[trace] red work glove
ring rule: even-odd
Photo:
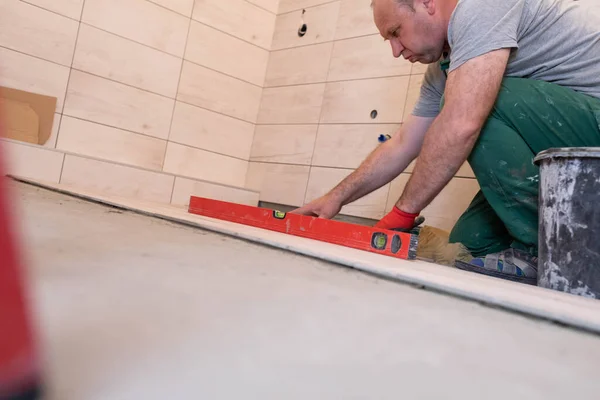
[[[415,220],[418,216],[418,214],[412,214],[401,211],[398,207],[394,206],[391,212],[382,218],[375,226],[376,228],[385,229],[400,229],[409,230],[413,229],[415,224]]]

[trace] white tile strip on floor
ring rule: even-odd
[[[113,196],[107,196],[59,184],[50,184],[27,180],[21,180],[43,187],[89,200],[172,221],[228,235],[335,263],[385,278],[415,285],[512,311],[593,332],[600,333],[600,301],[589,299],[536,287],[501,280],[417,260],[408,261],[326,243],[205,217],[189,214],[186,209]]]

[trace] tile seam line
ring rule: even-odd
[[[240,82],[248,84],[261,89],[273,89],[313,85],[333,83],[351,82],[367,80],[382,79],[387,79],[399,77],[409,77],[423,75],[423,73],[415,73],[391,75],[333,80],[315,82],[295,83],[285,85],[263,86],[245,80],[201,64],[183,57],[178,57],[147,45],[132,40],[83,22],[80,23],[82,24],[137,44],[170,56],[179,60],[185,61],[197,66],[207,69]],[[59,66],[72,69],[125,85],[170,99],[175,98],[143,88],[92,73],[81,69],[72,67],[50,60],[2,45],[0,45],[0,48],[14,52]]]
[[[271,52],[271,49],[266,47],[261,46],[255,43],[253,43],[247,40],[234,35],[225,31],[221,29],[208,24],[202,21],[197,20],[192,17],[191,19],[192,21],[200,24],[217,31],[230,37],[241,41],[245,43],[253,46],[265,51],[270,52]],[[226,0],[221,0],[224,1]]]
[[[326,125],[363,125],[367,126],[374,125],[401,125],[403,122],[336,122],[324,123],[306,122],[302,122],[280,123],[275,122],[273,123],[257,123],[256,126],[308,126],[321,125],[319,124]]]
[[[375,35],[372,33],[368,33],[370,34],[365,34],[348,37],[336,38],[329,40],[318,41],[311,43],[304,44],[272,49],[271,52],[277,52],[282,51],[311,46],[322,44],[330,43],[334,43],[339,41],[348,40],[359,38],[362,38]]]
[[[259,5],[252,2],[248,0],[245,0],[246,2],[251,4],[257,8],[258,8],[267,12],[268,12],[276,17],[277,15],[277,11],[272,11]]]
[[[133,164],[121,161],[117,161],[104,158],[92,154],[76,153],[68,149],[62,148],[52,148],[15,141],[8,139],[18,145],[22,145],[38,149],[58,153],[67,156],[73,156],[106,163],[114,164],[119,166],[128,167],[154,173],[161,173],[187,179],[198,180],[205,182],[227,186],[227,184],[216,182],[207,181],[200,178],[167,172],[154,169],[140,165]],[[202,151],[241,161],[248,162],[247,160],[241,158],[196,147],[183,143],[173,142],[172,143]],[[255,164],[278,165],[296,167],[311,167],[307,164],[303,164],[279,162],[272,162],[260,160],[248,160]],[[312,165],[316,168],[349,171],[353,171],[357,168],[320,165]],[[473,181],[477,179],[471,176],[456,175],[451,178],[455,178]],[[403,172],[399,175],[411,175],[413,172]],[[239,186],[230,185],[230,187],[250,190]],[[162,141],[167,142],[163,139],[156,139]]]
[[[184,51],[184,55],[181,57],[173,56],[172,54],[163,52],[157,49],[147,46],[143,44],[115,34],[111,32],[105,31],[88,24],[82,23],[83,24],[115,36],[149,48],[171,56],[181,61],[190,63],[195,65],[212,71],[219,74],[256,87],[261,89],[264,88],[260,85],[246,80],[215,69],[185,58],[186,49]],[[168,98],[173,99],[173,98],[161,93],[154,92],[154,91],[136,86],[99,75],[78,68],[70,67],[76,70],[100,77],[111,81],[120,83],[145,91]],[[31,56],[30,54],[20,52],[23,54]],[[52,62],[41,58],[39,59]],[[187,46],[187,39],[186,37],[186,48]],[[12,49],[7,49],[10,50],[17,51]]]
[[[145,47],[156,51],[169,56],[179,59],[183,59],[183,54],[180,56],[166,51],[131,38],[129,38],[118,33],[113,32],[93,24],[89,23],[85,21],[81,21],[81,24],[104,32],[128,41]],[[185,49],[183,49],[183,53],[185,53]]]
[[[80,20],[78,20],[72,17],[65,15],[53,10],[50,10],[41,6],[40,5],[31,3],[30,0],[19,0],[19,1],[28,5],[45,11],[68,19],[76,22],[80,22]],[[83,11],[83,7],[82,5],[82,9]],[[80,17],[81,19],[81,14]]]
[[[58,154],[65,157],[71,157],[84,159],[120,167],[127,168],[149,173],[162,175],[170,177],[174,177],[196,181],[200,183],[214,185],[224,187],[231,189],[237,189],[254,193],[258,193],[257,191],[241,186],[236,186],[231,184],[208,180],[204,178],[193,177],[193,176],[161,171],[156,169],[152,169],[142,166],[132,164],[128,164],[120,161],[112,161],[89,155],[73,153],[67,150],[55,149],[18,141],[11,139],[0,138],[0,142],[4,141],[10,143],[17,145]]]
[[[194,10],[195,4],[197,2],[193,1],[193,4],[192,9],[190,15],[191,16],[188,16],[177,11],[168,8],[151,0],[146,0],[149,2],[157,5],[168,10],[176,13],[187,18],[192,18]],[[276,16],[276,12],[274,12],[263,7],[248,0],[242,0],[245,2],[259,9],[269,13]],[[221,0],[224,1],[226,0]]]
[[[256,123],[246,120],[217,111],[213,110],[176,98],[172,98],[134,86],[101,76],[85,71],[76,68],[72,68],[72,70],[112,82],[118,84],[119,84],[148,93],[149,94],[155,95],[164,99],[182,103],[199,108],[218,114],[238,120],[250,124],[254,124]],[[62,114],[65,114],[64,107]],[[122,127],[118,129],[123,129]]]
[[[42,57],[35,55],[29,54],[21,50],[12,48],[5,45],[0,44],[0,48],[20,54],[26,56],[37,59],[38,60],[50,63],[54,65],[63,67],[68,69],[71,67],[68,65],[62,64],[55,61],[46,59]]]
[[[62,126],[63,120],[63,116],[65,109],[73,69],[73,66],[77,50],[77,45],[79,40],[79,36],[81,28],[81,22],[82,21],[78,21],[78,25],[75,40],[73,47],[73,52],[66,85],[65,90],[61,112],[61,116],[56,136],[55,148],[57,148],[59,143],[60,133]],[[65,163],[66,159],[66,155],[63,154],[63,161],[59,178],[59,183],[61,183],[63,178],[64,168]],[[83,0],[80,15],[80,20],[85,8],[85,0]]]
[[[322,123],[314,122],[292,122],[288,123],[276,122],[262,122],[255,124],[261,126],[293,126],[304,125],[308,126],[321,125],[400,125],[404,123],[402,121],[392,122],[352,122],[335,121],[331,122],[320,122]]]
[[[209,108],[203,107],[193,103],[176,98],[168,97],[143,89],[124,83],[107,78],[74,68],[71,68],[75,71],[90,75],[100,79],[104,79],[110,82],[119,84],[148,93],[149,94],[155,95],[167,100],[171,100],[208,111],[243,122],[254,125],[255,123],[232,115],[226,114],[224,112],[212,110]],[[76,117],[73,115],[66,114],[63,107],[62,113],[57,113],[72,117]],[[128,130],[122,128],[114,127],[119,129]],[[135,133],[139,133],[141,132],[130,131]]]
[[[320,105],[319,116],[317,120],[318,123],[311,154],[310,164],[308,177],[305,189],[304,196],[302,200],[302,205],[308,204],[306,198],[308,194],[308,191],[313,170],[313,164],[314,156],[319,136],[320,124],[324,114],[324,108],[325,96],[327,89],[327,85],[323,85],[323,90],[321,94],[321,98]],[[331,67],[333,59],[334,46],[331,46],[327,71],[326,77],[326,81],[328,80],[331,72]],[[339,18],[339,6],[338,11],[336,18],[336,25]],[[340,182],[336,183],[336,187],[337,186]]]
[[[188,19],[192,18],[191,17],[191,13],[190,16],[189,16],[182,13],[173,9],[169,8],[164,5],[151,0],[144,0],[148,3],[150,3],[167,11],[178,15]],[[195,5],[195,0],[194,3]]]
[[[217,73],[236,80],[240,82],[248,84],[260,89],[264,89],[262,88],[264,87],[258,84],[247,81],[241,78],[236,77],[228,74],[222,71],[217,70],[213,68],[200,64],[194,61],[189,60],[190,59],[183,59],[184,62],[188,62],[195,65],[209,70]]]
[[[350,78],[344,79],[329,80],[325,81],[320,81],[301,83],[294,83],[286,85],[265,86],[264,89],[274,89],[290,87],[304,86],[313,85],[335,83],[352,82],[369,80],[382,79],[387,79],[396,78],[417,76],[423,74],[417,74],[413,75],[409,73],[410,74],[385,75],[369,77]]]
[[[274,162],[262,160],[254,158],[249,160],[250,162],[271,165],[279,165],[297,167],[310,167],[326,169],[331,169],[347,171],[355,171],[358,167],[353,168],[351,167],[344,167],[327,165],[313,164],[304,164],[284,162]],[[462,175],[455,175],[450,179],[459,178],[457,179],[477,180],[474,176]],[[402,171],[395,179],[402,175],[412,175],[412,172]]]
[[[267,51],[271,51],[268,49],[263,47],[256,44],[235,36],[211,26],[204,23],[200,21],[193,19],[193,13],[189,16],[182,14],[177,11],[168,8],[164,6],[154,2],[150,0],[145,0],[145,1],[163,9],[183,17],[207,26],[227,35],[240,40],[246,43]],[[18,0],[31,6],[70,20],[85,23],[82,20],[83,11],[81,14],[79,20],[69,16],[65,15],[53,10],[50,10],[39,5],[31,3],[27,0]],[[271,14],[276,16],[278,15],[257,5],[252,3],[247,0],[243,0],[243,1]],[[164,52],[163,50],[157,49],[151,46],[145,45],[153,49]],[[172,55],[171,53],[165,52],[166,53]],[[86,23],[86,25],[92,25]],[[111,33],[113,32],[105,31]],[[125,39],[132,40],[127,38]],[[195,7],[195,1],[194,4]]]
[[[54,10],[52,10],[30,2],[32,0],[19,0],[22,2],[41,9],[48,12],[70,19],[76,21],[81,21],[82,13],[79,20]],[[151,0],[143,0],[147,3],[149,3],[164,10],[189,19],[190,17],[180,12],[170,8]],[[83,11],[83,5],[82,8]],[[248,0],[243,0],[246,1]]]
[[[91,25],[85,22],[80,22],[80,25],[84,25],[98,30],[122,39],[145,47],[149,49],[153,50],[180,60],[184,57],[179,57],[172,54],[145,44],[106,30],[93,25]],[[34,58],[67,68],[69,68],[69,66],[58,62],[41,57],[37,55],[30,54],[18,49],[12,48],[5,45],[0,45],[1,48],[12,51]]]
[[[314,5],[305,7],[295,8],[291,10],[280,12],[278,10],[277,16],[285,15],[288,14],[302,10],[306,10],[309,9],[323,6],[331,4],[336,2],[340,2],[340,7],[341,5],[341,0],[332,0],[328,1],[325,1],[321,3]]]
[[[173,184],[171,190],[171,192],[169,200],[169,205],[171,205],[173,203],[174,191],[177,179],[176,175],[174,178],[173,176]]]
[[[177,106],[177,100],[173,101],[173,106],[171,112],[169,127],[167,134],[166,144],[161,164],[161,171],[164,171],[167,159],[169,147],[170,140],[174,122],[175,113]],[[188,26],[187,33],[184,45],[184,51],[179,70],[178,80],[175,93],[175,97],[177,98],[179,94],[182,79],[185,60],[190,34],[192,22],[191,17],[188,21]],[[174,193],[175,183],[175,179],[174,178],[170,199],[171,204]],[[192,4],[191,15],[193,15],[196,3],[194,0]]]
[[[146,134],[121,128],[111,125],[94,121],[79,117],[66,114],[62,114],[62,116],[97,125],[118,130],[136,135],[138,135],[148,139],[152,139],[166,143],[172,143],[187,147],[194,149],[203,151],[217,155],[234,159],[247,162],[248,160],[235,156],[223,153],[208,149],[198,147],[188,144],[176,141],[157,137]],[[69,151],[63,148],[56,147],[53,149],[60,151]],[[90,155],[88,157],[96,157]]]

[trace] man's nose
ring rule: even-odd
[[[390,43],[392,48],[393,56],[396,58],[400,57],[400,56],[404,50],[404,48],[399,41],[395,38],[391,40],[390,39]]]

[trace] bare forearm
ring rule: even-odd
[[[472,59],[450,73],[445,87],[446,102],[442,111],[433,123],[426,135],[419,159],[413,174],[396,206],[405,213],[419,213],[433,200],[451,179],[469,155],[492,108],[496,99],[510,53],[510,49],[500,49]]]
[[[340,200],[345,205],[354,201],[374,191],[388,183],[403,171],[414,158],[411,154],[407,154],[406,150],[392,142],[388,141],[379,147],[365,159],[361,166],[334,188],[330,194]]]
[[[433,120],[433,118],[423,118],[410,116],[398,133],[390,140],[380,146],[367,157],[360,167],[329,192],[329,195],[335,198],[344,205],[352,202],[374,191],[388,183],[406,169],[419,153],[425,133]]]
[[[450,179],[455,175],[470,153],[477,139],[478,131],[472,132],[453,129],[445,115],[441,115],[432,125],[423,145],[420,155],[412,175],[402,196],[397,203],[398,208],[408,213],[419,213],[435,198]],[[457,132],[462,133],[457,136]]]

